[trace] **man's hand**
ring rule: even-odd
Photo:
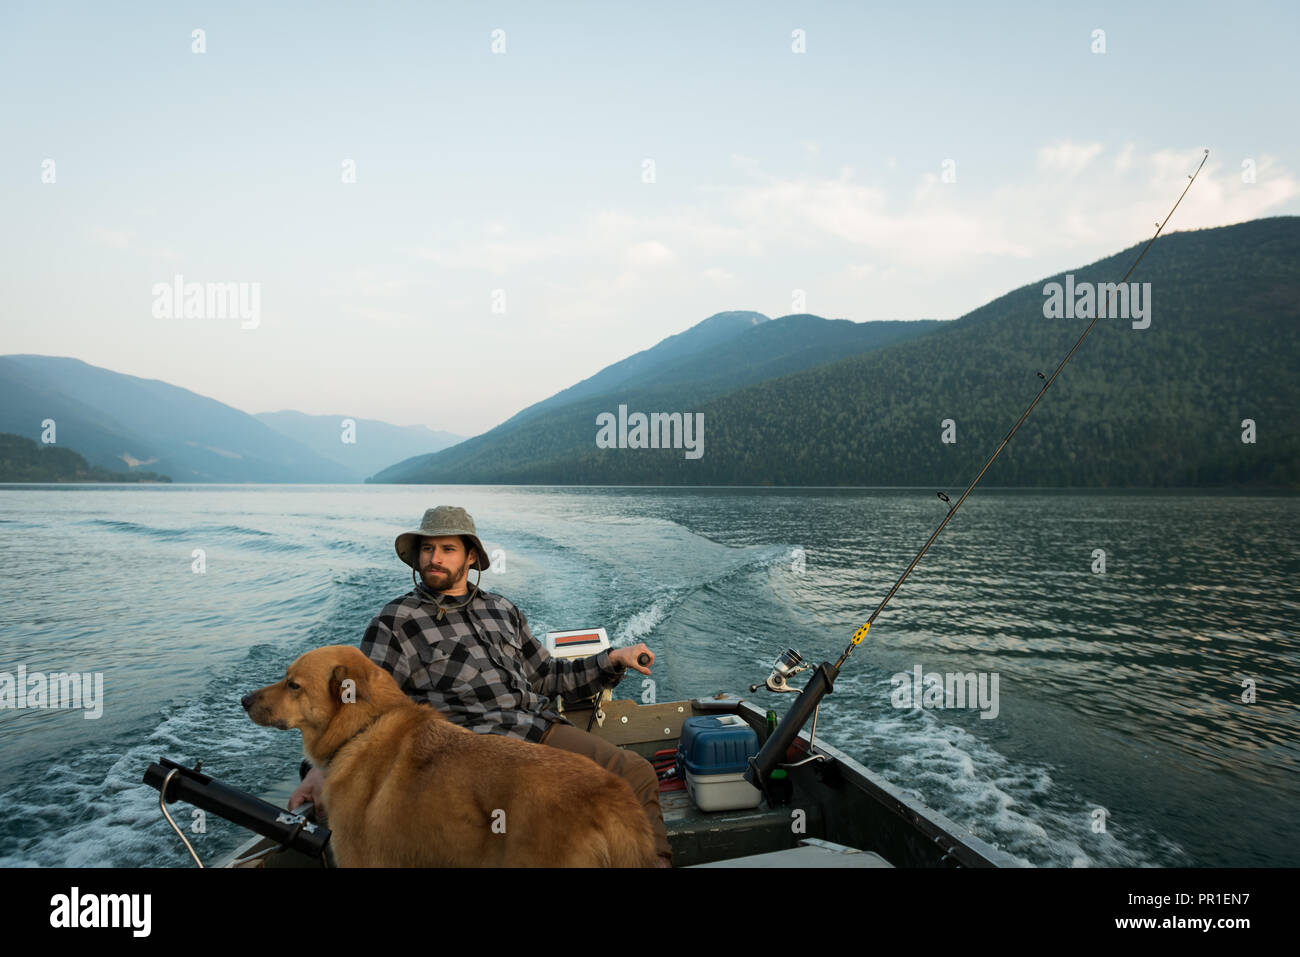
[[[322,800],[324,776],[320,769],[313,767],[304,778],[289,799],[288,809],[292,810],[304,803],[311,802],[318,813],[325,811]]]
[[[643,642],[636,645],[614,649],[609,652],[611,662],[616,665],[622,665],[646,675],[651,674],[649,665],[653,664],[655,656]],[[638,657],[643,654],[648,656],[649,662],[644,666],[637,661]]]

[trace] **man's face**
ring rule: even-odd
[[[475,560],[468,554],[460,538],[456,536],[423,538],[417,562],[424,584],[435,592],[458,594],[465,589],[468,571]]]

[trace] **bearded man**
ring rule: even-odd
[[[418,702],[427,702],[452,721],[478,733],[503,734],[581,754],[628,781],[651,824],[662,866],[671,866],[672,855],[660,807],[657,775],[647,760],[573,726],[551,704],[561,695],[586,698],[618,683],[628,667],[648,676],[650,669],[637,661],[643,655],[653,664],[654,655],[645,644],[609,650],[580,660],[552,657],[530,632],[525,615],[505,597],[478,588],[490,560],[465,509],[443,506],[426,510],[419,528],[399,534],[393,543],[399,558],[411,568],[416,588],[385,606],[369,625],[359,647],[369,658],[390,672],[405,693]],[[290,800],[290,810],[305,801],[319,802],[323,774],[312,768]],[[470,567],[480,572],[471,592],[467,582]]]

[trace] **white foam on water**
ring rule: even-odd
[[[616,628],[610,642],[616,647],[633,644],[646,640],[690,594],[703,589],[717,586],[738,573],[746,573],[785,560],[788,550],[787,546],[752,546],[737,548],[714,545],[720,551],[703,574],[684,586],[663,590],[642,607],[630,613]],[[658,520],[654,520],[656,525],[664,524]]]
[[[1159,867],[1157,857],[1142,848],[1151,848],[1166,860],[1183,854],[1180,849],[1156,835],[1126,831],[1121,841],[1113,828],[1102,834],[1091,832],[1091,804],[1057,784],[1046,767],[1014,764],[988,743],[955,724],[946,723],[932,710],[914,709],[874,715],[825,699],[819,728],[828,741],[925,804],[1001,850],[1032,866]],[[839,682],[837,692],[847,691],[851,683]]]
[[[257,792],[256,782],[239,783],[272,749],[297,751],[297,734],[274,733],[253,724],[224,690],[216,698],[186,706],[165,717],[144,742],[122,749],[115,741],[87,748],[66,762],[28,767],[26,781],[11,779],[10,786],[0,797],[0,811],[11,832],[21,826],[21,838],[0,856],[0,867],[101,867],[192,866],[192,861],[158,809],[158,791],[141,782],[145,768],[162,755],[192,767],[198,750],[205,761],[204,771],[228,784]],[[206,834],[191,834],[192,807],[180,801],[167,807],[207,865],[221,858],[249,837],[248,833],[208,813]],[[272,742],[271,734],[283,735],[283,742]]]
[[[650,605],[635,612],[620,625],[611,639],[612,646],[619,647],[640,643],[652,634],[659,625],[665,620],[676,603],[675,597],[663,596],[652,601]]]

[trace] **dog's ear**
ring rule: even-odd
[[[350,669],[342,663],[335,666],[331,674],[329,685],[331,698],[337,703],[346,704],[370,700],[370,696],[368,684],[365,674],[358,669]]]

